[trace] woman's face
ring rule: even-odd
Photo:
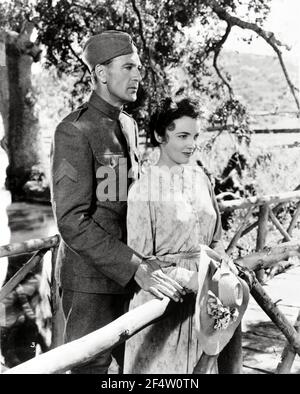
[[[165,141],[160,143],[161,155],[159,162],[159,164],[164,165],[171,167],[175,165],[188,164],[195,150],[198,136],[199,136],[200,126],[200,120],[191,118],[192,117],[184,116],[180,118],[175,120],[168,126],[166,130]]]

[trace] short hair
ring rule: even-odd
[[[95,84],[98,80],[98,78],[97,78],[95,70],[97,65],[100,64],[98,65],[108,66],[112,63],[113,59],[112,59],[105,61],[106,62],[96,64],[94,68],[90,71],[91,79],[92,83]]]
[[[155,132],[165,140],[166,134],[166,129],[177,119],[181,118],[185,116],[195,119],[199,118],[201,114],[199,104],[196,100],[189,98],[184,98],[177,102],[173,101],[171,97],[167,97],[161,101],[153,114],[151,115],[149,125],[150,140],[151,144],[155,147],[161,144],[156,140],[154,132]]]

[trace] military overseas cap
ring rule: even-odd
[[[83,60],[88,67],[91,72],[97,64],[102,64],[116,57],[124,55],[130,54],[136,51],[136,48],[129,34],[121,31],[113,30],[108,30],[93,36],[88,39],[84,46],[83,51]]]

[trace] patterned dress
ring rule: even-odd
[[[222,230],[220,216],[212,187],[207,177],[199,166],[177,166],[171,173],[166,167],[151,166],[146,173],[131,186],[128,197],[128,211],[127,218],[128,242],[129,246],[146,257],[155,256],[160,262],[162,267],[171,264],[198,272],[199,257],[193,257],[193,253],[198,253],[202,244],[206,244],[215,249],[220,243]],[[124,372],[141,374],[160,373],[187,374],[192,373],[194,368],[202,353],[195,333],[194,322],[194,316],[195,294],[188,294],[182,303],[169,302],[171,313],[133,336],[126,343]],[[154,298],[149,292],[138,289],[130,303],[130,310]]]

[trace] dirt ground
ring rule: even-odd
[[[284,335],[281,332],[265,313],[258,305],[255,300],[251,297],[247,310],[244,316],[242,328],[243,332],[243,338],[244,374],[271,374],[276,373],[277,366],[280,361],[282,352],[286,342]],[[293,326],[300,310],[300,264],[276,276],[264,285],[264,289],[281,310]],[[292,374],[300,374],[300,357],[296,355],[291,371]]]

